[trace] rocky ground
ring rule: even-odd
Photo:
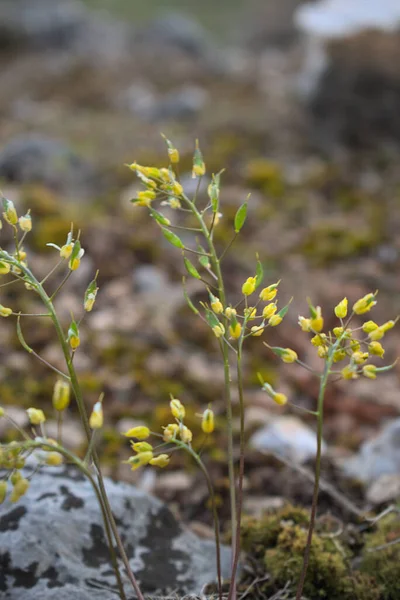
[[[215,238],[222,249],[229,238],[233,213],[250,191],[248,223],[224,264],[227,286],[233,303],[245,278],[253,273],[255,252],[259,253],[269,283],[281,279],[282,303],[295,296],[284,323],[268,337],[268,344],[292,347],[304,361],[318,365],[305,334],[298,328],[297,317],[307,310],[306,296],[322,306],[328,322],[334,305],[345,295],[354,300],[370,291],[380,289],[375,318],[379,322],[400,314],[399,277],[399,138],[394,107],[398,107],[398,74],[390,67],[398,53],[398,36],[374,40],[379,49],[376,68],[365,62],[365,38],[351,42],[349,62],[343,56],[343,47],[333,44],[334,67],[326,74],[326,84],[308,105],[295,94],[307,46],[292,22],[294,1],[281,2],[279,11],[256,1],[245,16],[239,4],[229,15],[228,35],[218,36],[206,9],[198,21],[182,12],[160,15],[122,13],[123,21],[103,11],[93,13],[78,2],[37,2],[35,20],[18,10],[25,1],[0,1],[0,172],[3,193],[14,200],[20,212],[30,207],[35,225],[26,247],[39,274],[44,276],[54,262],[46,242],[63,243],[72,220],[82,231],[81,241],[86,251],[81,270],[66,285],[57,307],[67,321],[70,313],[80,314],[80,297],[98,267],[100,290],[95,310],[84,320],[82,349],[76,359],[88,407],[105,391],[106,427],[99,442],[106,474],[156,494],[199,535],[211,537],[206,485],[191,463],[178,454],[160,475],[149,469],[132,473],[122,462],[130,450],[119,434],[137,423],[147,423],[156,431],[167,422],[169,392],[182,399],[192,418],[211,401],[217,416],[217,432],[207,449],[225,526],[228,518],[222,366],[213,339],[186,307],[181,290],[182,265],[178,251],[164,244],[156,227],[144,209],[133,209],[129,202],[138,186],[124,163],[167,165],[162,131],[180,148],[182,182],[193,191],[190,173],[194,139],[199,138],[209,174],[225,168],[221,198],[224,213]],[[399,496],[398,435],[389,429],[382,442],[369,442],[383,426],[400,415],[399,366],[377,381],[334,382],[327,393],[325,431],[326,454],[321,509],[342,520],[359,519],[360,511],[383,508]],[[245,359],[246,414],[248,443],[245,513],[256,516],[286,500],[306,506],[310,505],[314,421],[293,408],[274,406],[259,388],[256,375],[259,371],[300,406],[313,410],[318,389],[311,373],[279,363],[257,338],[249,342]],[[27,425],[24,410],[31,405],[49,407],[54,375],[21,351],[15,332],[15,323],[4,319],[0,328],[0,401],[22,427]],[[23,333],[35,350],[56,365],[61,365],[52,330],[26,319]],[[73,407],[64,426],[67,445],[83,453],[84,439]],[[0,302],[30,312],[37,307],[28,294],[4,287]],[[387,339],[385,361],[391,363],[399,354],[400,338],[395,329]],[[387,90],[382,114],[375,89]],[[15,435],[0,422],[0,435],[8,441]],[[332,90],[341,89],[339,102],[332,101]],[[192,292],[199,301],[203,293],[193,286]],[[10,243],[3,228],[1,245]],[[366,98],[359,111],[360,89]],[[355,475],[362,477],[364,485],[354,483]]]

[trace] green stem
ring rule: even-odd
[[[296,600],[301,600],[308,567],[312,540],[315,523],[319,491],[319,487],[321,468],[322,443],[323,423],[323,414],[325,390],[333,360],[333,350],[326,361],[324,371],[321,376],[318,400],[317,421],[317,445],[314,486],[309,526],[302,568],[296,594]]]

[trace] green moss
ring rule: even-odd
[[[265,584],[263,591],[266,595],[271,594],[291,583],[290,593],[294,593],[302,568],[304,552],[306,546],[309,515],[305,509],[288,505],[278,511],[266,515],[260,519],[248,518],[243,520],[242,535],[243,548],[255,559],[261,562],[270,577]],[[340,536],[331,537],[327,531],[317,530],[314,534],[310,552],[309,565],[304,588],[304,596],[311,600],[327,599],[332,600],[380,600],[380,590],[374,579],[368,574],[350,571],[351,552],[345,540]]]
[[[392,514],[379,521],[375,531],[366,535],[366,542],[363,554],[361,566],[361,570],[375,577],[378,583],[382,585],[382,600],[397,600],[400,596],[400,543],[394,544],[382,549],[379,548],[388,544],[400,538],[400,518],[398,514]]]

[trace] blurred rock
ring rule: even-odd
[[[153,107],[148,110],[148,116],[154,119],[191,119],[206,106],[208,99],[208,94],[205,89],[195,85],[188,84],[176,90],[173,90],[158,101]]]
[[[168,279],[165,273],[155,266],[151,265],[143,265],[136,268],[133,276],[134,288],[137,293],[148,293],[159,292],[168,286]]]
[[[91,485],[78,471],[63,468],[43,468],[33,475],[28,493],[15,505],[6,500],[2,508],[0,539],[0,555],[2,568],[2,598],[9,600],[31,600],[57,598],[65,600],[75,597],[81,600],[108,600],[115,595],[115,582],[98,502]],[[122,535],[129,560],[144,592],[150,594],[176,592],[187,593],[199,593],[204,585],[216,579],[215,562],[215,545],[213,541],[201,540],[191,532],[182,527],[164,504],[133,486],[105,480],[106,486],[118,527]],[[224,577],[229,576],[230,550],[222,547],[222,569]],[[131,598],[131,588],[126,576],[122,575],[125,591]]]
[[[299,419],[291,416],[283,416],[274,419],[267,425],[255,433],[250,439],[250,444],[255,450],[273,452],[291,459],[298,463],[303,463],[315,457],[316,449],[316,433]],[[326,448],[325,443],[323,443],[323,452]]]
[[[40,183],[57,191],[72,194],[76,193],[86,195],[92,193],[98,188],[94,168],[71,150],[68,146],[59,141],[39,135],[24,135],[13,139],[0,151],[0,177],[10,182],[17,183]]]
[[[69,47],[78,36],[86,23],[87,12],[83,4],[77,0],[28,0],[0,0],[0,48],[28,46],[35,48],[41,48],[54,47],[58,48]]]
[[[312,127],[316,134],[316,141],[328,150],[341,143],[351,146],[375,145],[378,139],[382,142],[393,141],[400,142],[400,118],[398,108],[400,100],[400,72],[398,68],[400,57],[400,3],[396,0],[385,0],[379,3],[366,3],[362,0],[325,0],[320,2],[301,6],[296,13],[296,23],[305,35],[306,55],[299,83],[299,90],[306,98],[313,118]]]
[[[385,475],[397,475],[400,471],[400,418],[398,418],[388,424],[375,439],[369,440],[362,445],[358,453],[343,465],[344,473],[348,476],[363,482],[368,483],[376,482],[380,478]],[[376,497],[376,487],[374,493]]]
[[[392,475],[383,475],[380,477],[370,485],[366,492],[367,501],[375,505],[391,502],[397,500],[400,496],[400,474],[394,474]]]

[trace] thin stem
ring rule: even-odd
[[[51,296],[50,299],[51,303],[55,298],[56,296],[68,280],[72,273],[72,272],[70,269],[64,278],[56,289]]]
[[[66,259],[61,259],[49,272],[40,282],[41,285],[43,285],[47,280],[57,269],[64,261]]]
[[[220,257],[219,256],[219,261],[222,261],[225,256],[235,241],[238,235],[236,232],[234,236],[225,248],[222,253]]]
[[[321,377],[319,394],[318,399],[317,424],[317,448],[316,455],[315,476],[309,527],[303,561],[302,569],[296,593],[296,600],[301,600],[303,590],[308,567],[313,533],[314,529],[319,491],[319,484],[321,468],[322,443],[323,423],[323,412],[325,391],[328,379],[330,367],[333,360],[333,351],[325,364],[324,371]]]

